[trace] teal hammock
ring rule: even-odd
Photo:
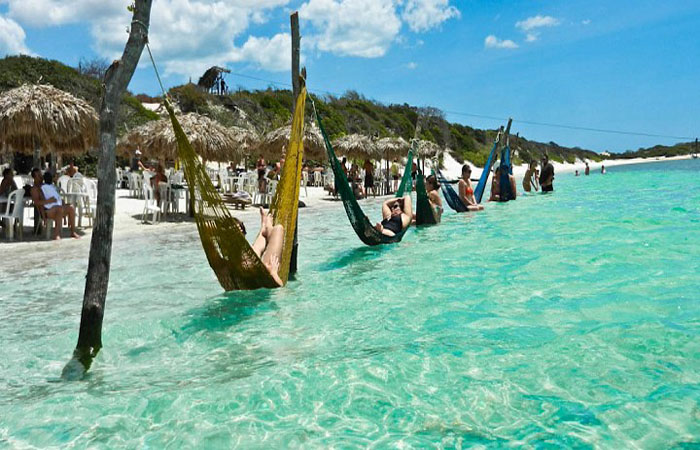
[[[434,225],[438,223],[434,210],[431,205],[425,186],[424,176],[420,170],[418,170],[416,181],[416,226],[429,225]]]
[[[499,201],[506,202],[514,199],[512,188],[509,177],[512,173],[513,169],[510,156],[511,152],[510,148],[507,144],[506,147],[502,149],[500,164],[500,177],[499,181],[500,191]]]
[[[337,191],[342,201],[352,227],[362,242],[370,246],[400,242],[404,235],[408,227],[398,233],[394,236],[387,236],[376,230],[359,205],[345,174],[337,158],[323,126],[321,119],[314,105],[314,113],[324,140],[328,156],[335,179],[335,183]],[[408,160],[396,197],[403,197],[406,193],[411,191],[412,187],[411,171],[413,160],[413,147],[408,152]]]
[[[440,183],[442,192],[445,199],[450,208],[457,212],[467,212],[468,210],[467,206],[463,202],[456,191],[453,189],[449,182],[443,175],[440,170],[437,170],[437,176]]]
[[[486,165],[485,165],[478,183],[474,191],[475,199],[477,203],[481,203],[483,195],[490,172],[494,163],[495,163],[499,139],[497,138],[495,141],[488,158]]]

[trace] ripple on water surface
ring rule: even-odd
[[[688,161],[611,168],[607,176],[558,175],[555,195],[530,195],[506,205],[490,205],[484,213],[461,215],[447,212],[441,226],[410,231],[399,245],[364,248],[352,233],[341,207],[308,209],[300,217],[300,271],[298,280],[279,290],[223,294],[209,269],[195,231],[182,228],[166,236],[149,235],[116,242],[104,328],[104,347],[86,380],[69,384],[57,380],[75,342],[86,266],[83,254],[44,262],[23,272],[1,270],[0,356],[0,443],[12,446],[146,447],[431,446],[681,447],[700,443],[700,303],[699,162]],[[374,218],[380,201],[361,202]]]

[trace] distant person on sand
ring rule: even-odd
[[[376,192],[374,186],[374,176],[373,172],[374,170],[374,166],[369,159],[366,159],[363,166],[365,173],[364,184],[365,193],[368,197],[371,189],[373,195],[376,196]]]
[[[606,173],[605,166],[603,165],[601,165],[601,174],[605,174]]]
[[[79,168],[78,167],[74,165],[74,161],[72,159],[69,164],[69,166],[66,170],[66,175],[70,176],[68,177],[72,177],[75,175],[79,172]]]
[[[575,170],[575,176],[579,177],[578,176],[580,175],[578,170]]]
[[[261,226],[260,231],[252,246],[253,250],[260,258],[270,274],[280,288],[284,283],[278,273],[283,250],[284,237],[284,227],[280,224],[274,225],[273,220],[270,214],[265,212],[261,206],[260,210],[261,220]]]
[[[472,173],[471,168],[467,163],[462,166],[462,177],[459,181],[458,186],[458,191],[459,197],[464,205],[466,206],[469,211],[476,211],[483,210],[484,206],[477,203],[474,193],[470,178]]]
[[[384,235],[392,237],[401,232],[411,224],[413,213],[412,215],[411,195],[407,195],[401,198],[391,198],[386,200],[382,206],[382,214],[383,220],[375,225],[375,229],[379,231]]]
[[[394,159],[390,168],[390,170],[393,182],[393,189],[391,189],[395,192],[398,188],[399,172],[399,167],[396,159]]]
[[[584,174],[587,176],[590,174],[590,168],[588,162],[587,163],[586,161],[585,166]]]
[[[496,168],[493,176],[491,190],[491,195],[488,201],[501,201],[502,197],[500,181],[501,175],[501,168],[500,166]],[[516,184],[514,176],[509,174],[508,178],[512,195],[511,201],[517,199],[517,193]]]
[[[64,205],[56,188],[52,183],[54,178],[50,172],[46,172],[43,176],[40,169],[34,168],[31,173],[35,185],[31,189],[31,195],[34,205],[38,210],[42,218],[52,219],[54,222],[54,240],[60,240],[60,236],[63,219],[67,217],[72,237],[79,240],[80,236],[75,231],[75,208],[71,205]]]
[[[537,166],[536,161],[532,160],[530,163],[528,168],[525,173],[523,180],[523,187],[526,192],[531,192],[531,188],[534,186],[535,191],[538,191],[539,189],[538,181],[536,175]]]
[[[541,164],[542,168],[539,180],[542,192],[553,192],[554,167],[549,160],[547,153],[546,152],[542,158]]]
[[[265,177],[266,169],[266,163],[261,153],[256,163],[257,174],[258,178],[258,192],[262,193],[266,192],[266,181]]]

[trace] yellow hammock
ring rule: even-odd
[[[249,244],[234,218],[230,214],[176,118],[171,105],[166,101],[166,107],[171,120],[178,144],[178,157],[183,167],[190,195],[194,200],[194,216],[206,256],[222,287],[226,290],[248,290],[262,288],[274,288],[278,286],[259,257]],[[306,88],[303,86],[296,102],[289,144],[285,157],[285,163],[270,208],[275,225],[280,224],[284,227],[284,243],[279,269],[279,276],[286,285],[288,279],[297,215],[303,154],[304,114],[306,95]]]

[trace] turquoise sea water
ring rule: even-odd
[[[441,226],[410,231],[399,245],[367,249],[354,235],[340,206],[306,209],[300,217],[300,271],[298,280],[279,290],[223,294],[208,266],[193,228],[165,236],[139,236],[116,242],[104,327],[104,347],[85,381],[61,383],[59,376],[75,345],[86,266],[85,257],[37,262],[35,269],[16,271],[4,263],[0,275],[0,447],[189,448],[376,447],[695,448],[700,442],[700,160],[613,167],[606,176],[557,175],[554,196],[531,195],[505,205],[489,205],[484,213],[460,215],[447,211]],[[369,200],[362,203],[376,220],[379,201]]]

